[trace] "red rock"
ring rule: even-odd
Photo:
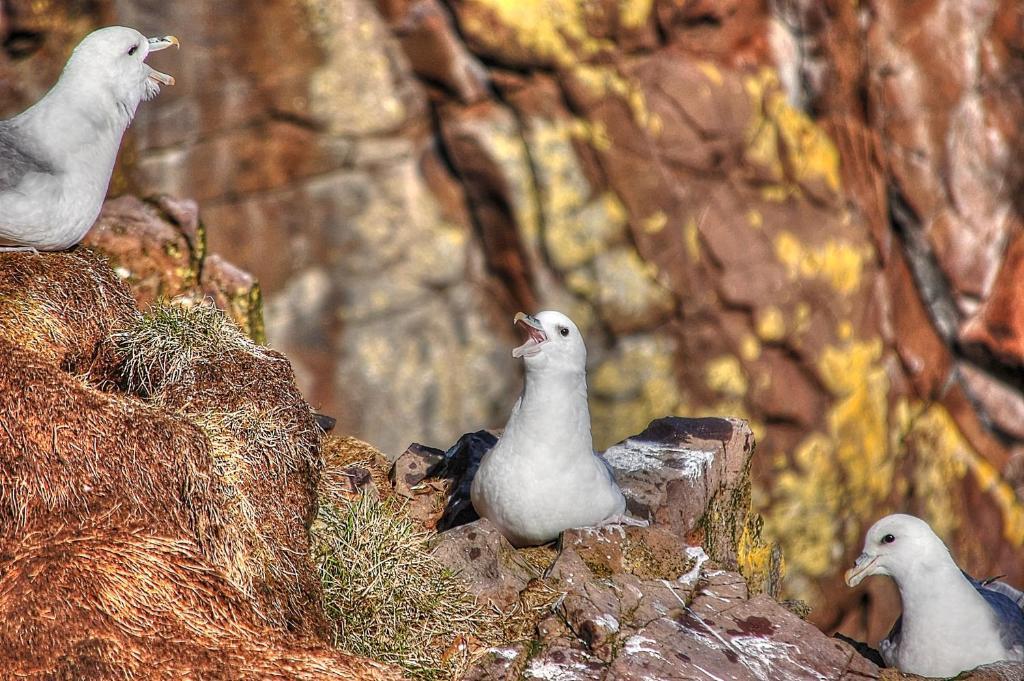
[[[694,531],[712,499],[720,490],[737,485],[753,451],[753,437],[747,425],[741,421],[715,418],[701,419],[664,418],[654,421],[642,432],[604,451],[605,460],[610,464],[626,497],[628,510],[639,518],[651,518],[655,525],[669,529],[679,536],[685,537]]]
[[[1000,381],[992,376],[969,364],[961,363],[958,367],[960,377],[964,384],[964,388],[971,400],[978,404],[981,414],[989,419],[998,430],[1018,440],[1024,440],[1024,398],[1016,388],[1009,384]]]
[[[484,518],[445,532],[434,548],[434,555],[461,575],[469,585],[471,591],[482,602],[504,609],[516,601],[520,593],[537,574],[535,569],[524,560],[492,524]]]
[[[976,344],[1004,362],[1017,366],[1024,366],[1024,298],[1021,288],[1024,277],[1024,238],[1019,232],[1010,242],[991,294],[980,310],[967,321],[960,333],[961,341],[968,344]]]
[[[458,39],[447,11],[435,0],[419,0],[408,5],[391,17],[393,29],[412,65],[413,70],[427,82],[440,84],[455,94],[462,103],[469,104],[485,98],[488,93],[488,77],[485,69],[476,58],[470,55]]]

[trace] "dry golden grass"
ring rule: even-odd
[[[251,606],[250,601],[199,555],[191,541],[166,536],[132,524],[116,513],[106,513],[75,525],[49,523],[25,534],[7,548],[0,577],[0,669],[14,678],[277,679],[398,679],[402,676],[389,667],[328,648],[322,644],[268,628]]]
[[[156,304],[141,316],[126,289],[101,258],[86,251],[40,256],[7,255],[0,259],[0,443],[0,544],[0,676],[21,678],[398,679],[397,670],[331,649],[320,584],[310,559],[308,527],[316,513],[320,436],[285,357],[249,342],[220,312],[205,305]]]
[[[318,582],[308,557],[307,524],[312,520],[317,482],[322,464],[318,454],[320,435],[314,424],[311,411],[295,387],[290,365],[278,354],[255,345],[223,312],[205,303],[179,300],[159,301],[131,325],[114,335],[115,346],[123,359],[124,385],[152,404],[194,423],[208,438],[213,471],[225,489],[224,513],[231,552],[225,565],[229,578],[257,600],[271,620],[301,630],[327,632],[322,615],[309,621],[312,606],[319,602]]]
[[[187,421],[136,401],[98,391],[56,367],[40,360],[37,355],[0,337],[0,436],[8,443],[0,448],[0,537],[21,531],[38,517],[75,518],[115,502],[127,515],[156,522],[169,531],[177,530],[195,541],[215,562],[230,553],[224,541],[223,488],[213,472],[209,444],[200,430]]]
[[[27,254],[5,254],[0,274],[0,336],[37,354],[38,358],[77,373],[94,372],[99,382],[107,377],[113,357],[108,346],[111,332],[132,322],[139,316],[129,291],[106,264],[102,257],[85,249],[70,252],[50,254],[44,257]]]

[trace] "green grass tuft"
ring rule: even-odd
[[[348,504],[321,499],[319,514],[312,528],[313,556],[324,587],[327,613],[336,626],[336,644],[341,648],[385,662],[398,664],[414,677],[422,679],[453,678],[469,657],[459,642],[482,638],[494,625],[494,616],[479,608],[462,579],[430,554],[427,543],[432,534],[422,531],[393,500],[378,501],[365,495]]]
[[[123,372],[129,390],[152,396],[162,383],[174,383],[180,380],[197,361],[233,349],[255,351],[257,347],[221,310],[206,302],[191,304],[184,300],[156,302],[133,326],[112,335],[112,340],[125,361]]]

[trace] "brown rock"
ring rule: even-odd
[[[1004,258],[1003,264],[995,281],[991,295],[979,311],[966,322],[960,333],[961,341],[968,344],[976,344],[1002,361],[1013,366],[1024,366],[1024,309],[1021,305],[1020,287],[1024,270],[1024,239],[1019,233],[1011,240]]]
[[[486,518],[446,531],[434,549],[435,556],[463,576],[473,593],[483,602],[502,608],[513,604],[530,580],[537,576],[536,572],[512,547]]]
[[[510,4],[486,0],[434,1],[115,4],[115,17],[95,3],[9,2],[3,3],[0,102],[11,113],[38,97],[59,73],[69,45],[99,21],[151,27],[192,26],[188,48],[152,57],[180,83],[139,109],[113,187],[202,197],[213,246],[258,276],[268,299],[268,336],[294,360],[303,390],[350,431],[395,454],[410,440],[451,443],[458,434],[503,421],[515,398],[519,370],[506,353],[514,338],[507,320],[519,309],[563,308],[579,322],[591,349],[594,428],[602,448],[662,414],[728,414],[749,418],[760,439],[752,489],[768,531],[786,547],[790,589],[817,605],[812,619],[828,629],[864,603],[842,584],[831,552],[855,553],[864,528],[894,506],[916,509],[944,527],[951,549],[1019,580],[1022,503],[1009,492],[1008,449],[1020,444],[954,385],[946,393],[951,366],[972,360],[1003,380],[1022,366],[1013,336],[1013,267],[1020,216],[1024,33],[1018,1],[860,3],[689,1]],[[958,508],[984,508],[986,557],[958,523]],[[794,531],[793,518],[815,518],[820,535]],[[946,443],[965,468],[926,443]]]
[[[682,537],[669,529],[656,526],[642,528],[612,526],[600,528],[567,529],[560,538],[560,547],[563,552],[570,550],[576,552],[594,575],[631,574],[641,579],[676,578],[693,566],[694,560],[687,556],[686,547]]]
[[[223,310],[237,323],[244,333],[258,343],[266,343],[266,336],[264,326],[262,298],[260,286],[252,275],[242,270],[216,254],[212,254],[203,261],[200,282],[203,292],[213,300],[217,307]]]
[[[435,0],[420,0],[407,5],[390,17],[393,29],[416,74],[428,82],[439,84],[453,92],[462,103],[468,104],[486,98],[489,83],[486,70],[465,48],[459,41],[447,11]]]
[[[198,283],[201,258],[196,254],[184,231],[165,217],[156,204],[144,202],[133,196],[125,196],[106,202],[93,230],[87,234],[84,245],[100,251],[108,257],[118,276],[127,282],[140,306],[147,306],[162,298],[170,299],[190,292]]]
[[[968,397],[978,405],[982,415],[990,419],[994,427],[1018,440],[1024,440],[1024,398],[1019,391],[1009,384],[1003,382],[972,365],[962,362],[957,368]]]
[[[753,451],[753,437],[747,425],[741,421],[715,418],[699,419],[665,418],[654,421],[643,432],[607,449],[603,455],[613,469],[626,497],[628,510],[641,519],[650,517],[655,524],[683,538],[693,533],[712,499],[721,489],[738,485]]]

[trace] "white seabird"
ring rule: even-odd
[[[514,319],[529,334],[525,343],[512,351],[513,356],[525,359],[525,386],[497,443],[483,458],[471,485],[471,500],[478,514],[494,523],[514,546],[536,545],[552,541],[565,529],[625,520],[625,500],[605,460],[594,454],[586,384],[586,348],[577,326],[563,314],[547,310],[532,317],[519,312]]]
[[[889,575],[900,590],[903,612],[890,633],[879,645],[884,663],[901,671],[931,677],[951,677],[981,665],[1003,660],[1024,661],[1024,595],[1004,583],[983,583],[972,579],[960,570],[942,541],[923,520],[910,515],[894,514],[879,520],[868,531],[863,552],[844,577],[851,588],[868,575]]]
[[[94,224],[105,197],[122,137],[141,101],[151,99],[160,91],[160,84],[172,85],[175,79],[152,68],[145,63],[148,54],[180,43],[174,36],[147,38],[132,28],[106,27],[87,35],[72,53],[57,83],[34,105],[10,120],[0,121],[0,251],[62,250],[77,244]]]

